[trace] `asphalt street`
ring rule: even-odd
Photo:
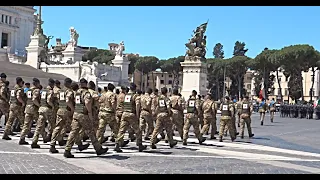
[[[278,114],[272,124],[268,113],[263,127],[260,123],[258,114],[252,114],[252,125],[254,138],[249,139],[246,130],[244,139],[237,138],[235,142],[231,142],[229,137],[225,137],[224,143],[217,140],[207,140],[200,146],[191,131],[187,146],[183,146],[178,136],[174,138],[179,141],[177,146],[171,149],[168,144],[162,141],[157,144],[157,149],[153,150],[149,148],[144,152],[139,152],[134,142],[130,142],[129,145],[123,148],[124,153],[117,153],[113,151],[114,143],[108,142],[103,145],[110,148],[109,153],[99,157],[97,157],[91,144],[88,150],[80,152],[75,147],[72,151],[76,158],[72,159],[67,159],[63,157],[63,147],[56,146],[60,153],[58,154],[49,154],[49,143],[45,144],[40,140],[39,143],[42,149],[31,149],[30,145],[26,146],[18,146],[19,134],[14,136],[12,141],[8,141],[0,140],[0,173],[7,174],[79,174],[95,173],[150,174],[301,174],[320,173],[320,142],[318,139],[320,128],[320,120],[280,118]],[[143,143],[149,146],[149,140]],[[110,135],[110,130],[107,130],[106,135]],[[3,132],[3,127],[0,131],[1,137]],[[32,139],[26,139],[30,144]]]

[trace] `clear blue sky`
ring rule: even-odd
[[[199,25],[209,20],[207,31],[207,58],[212,57],[212,50],[215,44],[219,42],[224,45],[225,55],[227,58],[232,56],[234,44],[237,40],[245,42],[248,49],[247,56],[254,57],[258,54],[266,47],[270,49],[276,48],[281,48],[288,45],[299,44],[309,44],[320,50],[320,7],[297,7],[269,7],[265,6],[257,7],[252,6],[248,7],[224,6],[198,6],[194,7],[190,6],[116,6],[44,6],[42,9],[44,24],[44,32],[49,35],[62,38],[63,43],[69,40],[69,27],[74,26],[80,35],[79,40],[79,45],[84,46],[92,46],[104,49],[108,49],[108,43],[113,42],[118,43],[124,39],[127,53],[138,53],[143,56],[155,56],[161,59],[165,59],[185,54],[185,44],[191,36],[193,30]]]

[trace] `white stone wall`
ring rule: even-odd
[[[61,74],[67,77],[68,77],[74,81],[78,82],[80,77],[80,68],[79,64],[61,65],[47,65],[43,63],[41,65],[41,70],[42,70],[49,73],[54,73]]]
[[[8,46],[11,47],[10,51],[9,53],[13,54],[17,53],[22,56],[25,52],[25,47],[27,47],[30,42],[30,36],[33,34],[35,26],[35,21],[34,14],[36,10],[31,6],[0,6],[0,39],[1,41],[2,32],[10,34],[9,35]],[[7,24],[6,22],[2,22],[2,15],[11,19],[10,24],[8,19]]]

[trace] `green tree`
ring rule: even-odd
[[[182,71],[182,67],[180,63],[184,61],[185,57],[183,56],[180,56],[176,57],[167,59],[169,60],[164,60],[160,61],[160,67],[163,72],[167,72],[172,74],[173,76],[172,90],[174,88],[179,88],[179,78],[180,74]]]
[[[139,57],[138,55],[134,54],[128,54],[127,56],[130,63],[129,66],[128,70],[128,74],[134,74],[135,68],[135,63],[138,61]]]
[[[139,57],[139,58],[135,64],[135,68],[141,72],[142,72],[142,77],[145,73],[148,76],[151,71],[152,77],[152,86],[153,90],[155,88],[154,83],[154,78],[153,71],[159,68],[159,59],[157,57],[151,56],[145,56],[143,57]],[[146,88],[144,87],[142,88],[144,89]],[[140,86],[142,87],[142,85]]]
[[[278,57],[281,62],[282,66],[284,70],[284,74],[287,78],[289,77],[288,87],[289,91],[289,94],[292,99],[296,101],[300,98],[304,99],[303,95],[302,72],[303,71],[307,72],[309,70],[310,66],[315,66],[316,63],[318,58],[317,52],[312,46],[308,45],[290,45],[292,46],[285,47],[280,50],[277,54],[277,59]]]
[[[276,50],[270,50],[267,48],[264,49],[264,50],[253,59],[251,60],[249,64],[250,68],[257,71],[257,73],[261,74],[263,76],[261,76],[263,80],[262,82],[264,86],[264,90],[266,97],[267,98],[270,93],[274,91],[274,87],[273,86],[274,82],[274,78],[275,76],[271,74],[270,73],[277,70],[278,67],[277,66],[274,62],[273,57],[274,53],[278,51]],[[271,91],[268,90],[270,89]]]
[[[213,50],[213,54],[214,58],[219,59],[224,59],[224,54],[223,45],[221,43],[217,43],[214,47]]]
[[[109,64],[113,63],[111,61],[114,59],[115,55],[112,51],[100,49],[93,49],[87,52],[86,52],[82,58],[83,61],[88,61],[86,60],[95,61],[99,63],[104,63]]]
[[[249,49],[245,49],[246,44],[244,42],[236,41],[234,48],[234,50],[233,55],[236,56],[245,56],[245,54],[248,50]]]

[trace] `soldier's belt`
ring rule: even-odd
[[[101,109],[99,111],[107,113],[115,113],[115,112],[111,110]]]

